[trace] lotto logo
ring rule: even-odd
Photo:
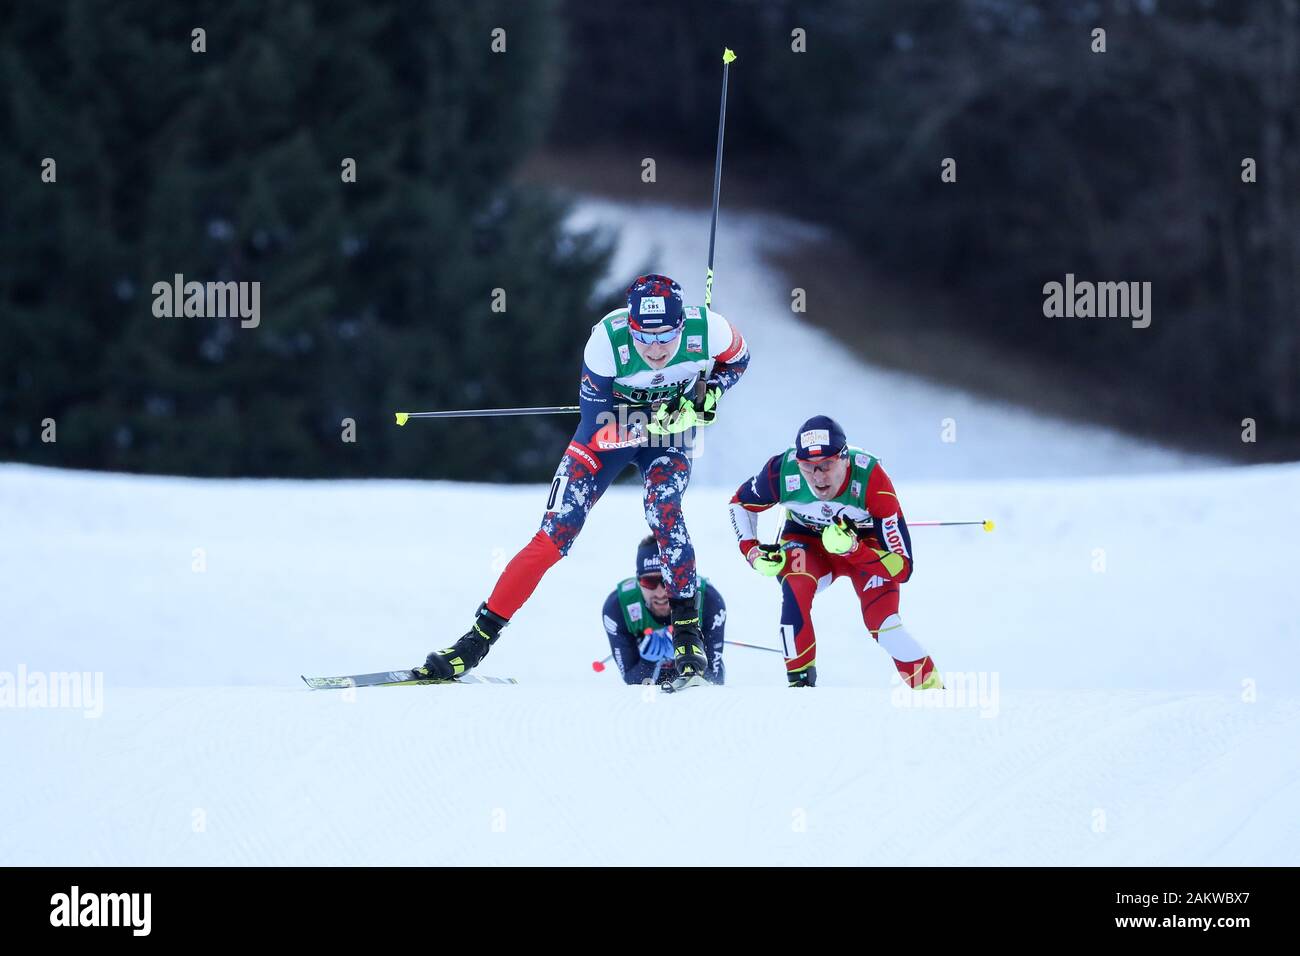
[[[910,556],[905,546],[901,535],[898,516],[896,514],[882,520],[881,524],[887,546],[892,552],[908,557]]]
[[[638,315],[661,315],[665,314],[665,303],[662,297],[644,297],[639,300]]]
[[[702,336],[687,336],[686,352],[702,353],[703,349],[702,342]]]
[[[628,317],[619,317],[611,320],[611,329],[618,330],[624,328],[628,325]]]

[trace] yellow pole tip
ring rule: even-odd
[[[736,54],[728,48],[724,48],[723,60],[724,64],[728,64],[732,62],[736,59]]]
[[[987,532],[992,532],[995,527],[994,521],[986,519],[983,523],[983,529]]]
[[[409,414],[404,412],[395,413],[396,424],[399,426],[405,425],[409,419]]]

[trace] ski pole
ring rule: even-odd
[[[784,654],[783,650],[760,645],[751,644],[735,641],[725,640],[724,644]]]
[[[598,673],[605,671],[605,663],[613,659],[614,655],[612,654],[599,661],[592,661],[592,669]],[[643,637],[647,636],[653,632],[653,628],[647,627],[643,629]],[[657,676],[657,668],[656,670],[656,678]]]
[[[724,46],[723,61],[724,67],[716,151],[711,222],[705,292],[705,307],[711,306],[711,297],[713,278],[715,239],[719,211],[721,175],[729,66],[736,58],[734,52]]]
[[[981,525],[986,532],[992,532],[996,526],[991,519],[984,519],[982,520],[960,521],[928,521],[908,522],[908,527],[935,526],[948,526]]]
[[[593,670],[599,673],[605,670],[605,664],[609,661],[613,659],[614,655],[612,654],[599,661],[593,661],[591,666]],[[647,636],[653,632],[653,628],[647,627],[643,629],[643,637]]]
[[[780,649],[746,643],[737,641],[725,640],[724,644],[783,654],[785,652]],[[602,672],[606,669],[605,664],[614,658],[612,654],[599,661],[593,661],[591,665],[593,670],[598,673]]]
[[[472,409],[414,412],[395,412],[396,425],[401,426],[411,419],[491,417],[541,415],[579,413],[582,409],[578,406],[547,406],[545,407],[533,407],[490,409]]]

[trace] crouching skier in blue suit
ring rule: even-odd
[[[670,628],[671,607],[659,549],[655,537],[650,534],[638,544],[635,576],[623,580],[606,599],[602,611],[603,623],[615,660],[626,684],[662,683],[678,676],[674,664],[674,648]],[[703,677],[715,684],[723,684],[725,675],[723,656],[726,610],[722,596],[705,578],[700,577],[697,592],[706,661]]]

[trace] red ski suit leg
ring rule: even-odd
[[[811,612],[817,590],[842,577],[849,579],[859,600],[863,621],[875,640],[889,652],[902,679],[912,687],[920,686],[934,669],[933,661],[906,632],[899,616],[900,587],[898,583],[879,574],[880,566],[860,567],[850,556],[828,554],[817,537],[792,534],[785,538],[786,563],[779,577],[783,592],[781,632],[785,650],[787,671],[797,671],[816,663],[816,638]]]
[[[859,599],[863,621],[875,640],[891,654],[896,668],[902,680],[914,688],[920,686],[935,668],[932,660],[906,632],[899,616],[900,586],[898,582],[886,579],[872,571],[855,565],[846,557],[837,557],[832,560],[836,567],[836,577],[844,576],[849,578]],[[908,660],[899,659],[899,653]]]
[[[816,636],[811,614],[812,604],[823,578],[829,580],[832,570],[826,553],[817,540],[800,536],[789,535],[783,540],[786,562],[777,579],[781,582],[783,596],[780,628],[788,672],[800,671],[816,663]]]

